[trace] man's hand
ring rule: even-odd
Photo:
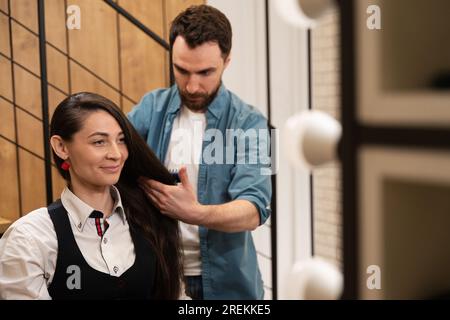
[[[164,214],[175,219],[180,220],[186,223],[196,225],[204,224],[207,214],[204,206],[199,203],[193,188],[188,178],[186,167],[182,167],[179,172],[179,175],[181,183],[175,186],[171,185],[166,185],[154,180],[142,178],[139,179],[140,186],[158,209]]]

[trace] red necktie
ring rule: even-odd
[[[103,222],[104,230],[102,230],[100,219],[103,218],[103,214],[99,211],[94,210],[90,215],[89,217],[95,219],[95,222],[97,233],[100,237],[102,237],[108,228],[109,226],[105,218]]]

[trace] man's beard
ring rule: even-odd
[[[215,98],[220,87],[220,82],[217,87],[211,94],[205,93],[190,94],[187,92],[179,88],[179,92],[181,100],[184,106],[185,106],[192,111],[196,112],[201,111],[205,111],[209,105]]]

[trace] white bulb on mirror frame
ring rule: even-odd
[[[311,170],[321,165],[327,164],[337,158],[337,154],[338,144],[341,138],[342,130],[341,124],[332,117],[324,112],[315,110],[313,111],[309,110],[298,113],[288,119],[282,132],[283,149],[290,163],[297,167],[304,168]]]
[[[277,11],[284,20],[293,25],[297,27],[304,28],[314,28],[317,24],[317,20],[321,18],[327,11],[334,7],[335,3],[335,0],[273,0]]]
[[[319,257],[313,257],[305,261],[297,262],[293,267],[289,275],[288,282],[289,283],[287,295],[288,299],[299,300],[333,300],[340,299],[343,291],[343,277],[341,272],[334,265]]]

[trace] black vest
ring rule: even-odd
[[[49,214],[55,228],[58,244],[56,268],[53,280],[48,289],[53,300],[63,299],[151,299],[154,291],[154,284],[156,260],[153,250],[141,234],[130,227],[130,232],[135,248],[135,263],[118,278],[91,268],[85,260],[77,244],[73,234],[67,212],[59,199],[48,207]]]

